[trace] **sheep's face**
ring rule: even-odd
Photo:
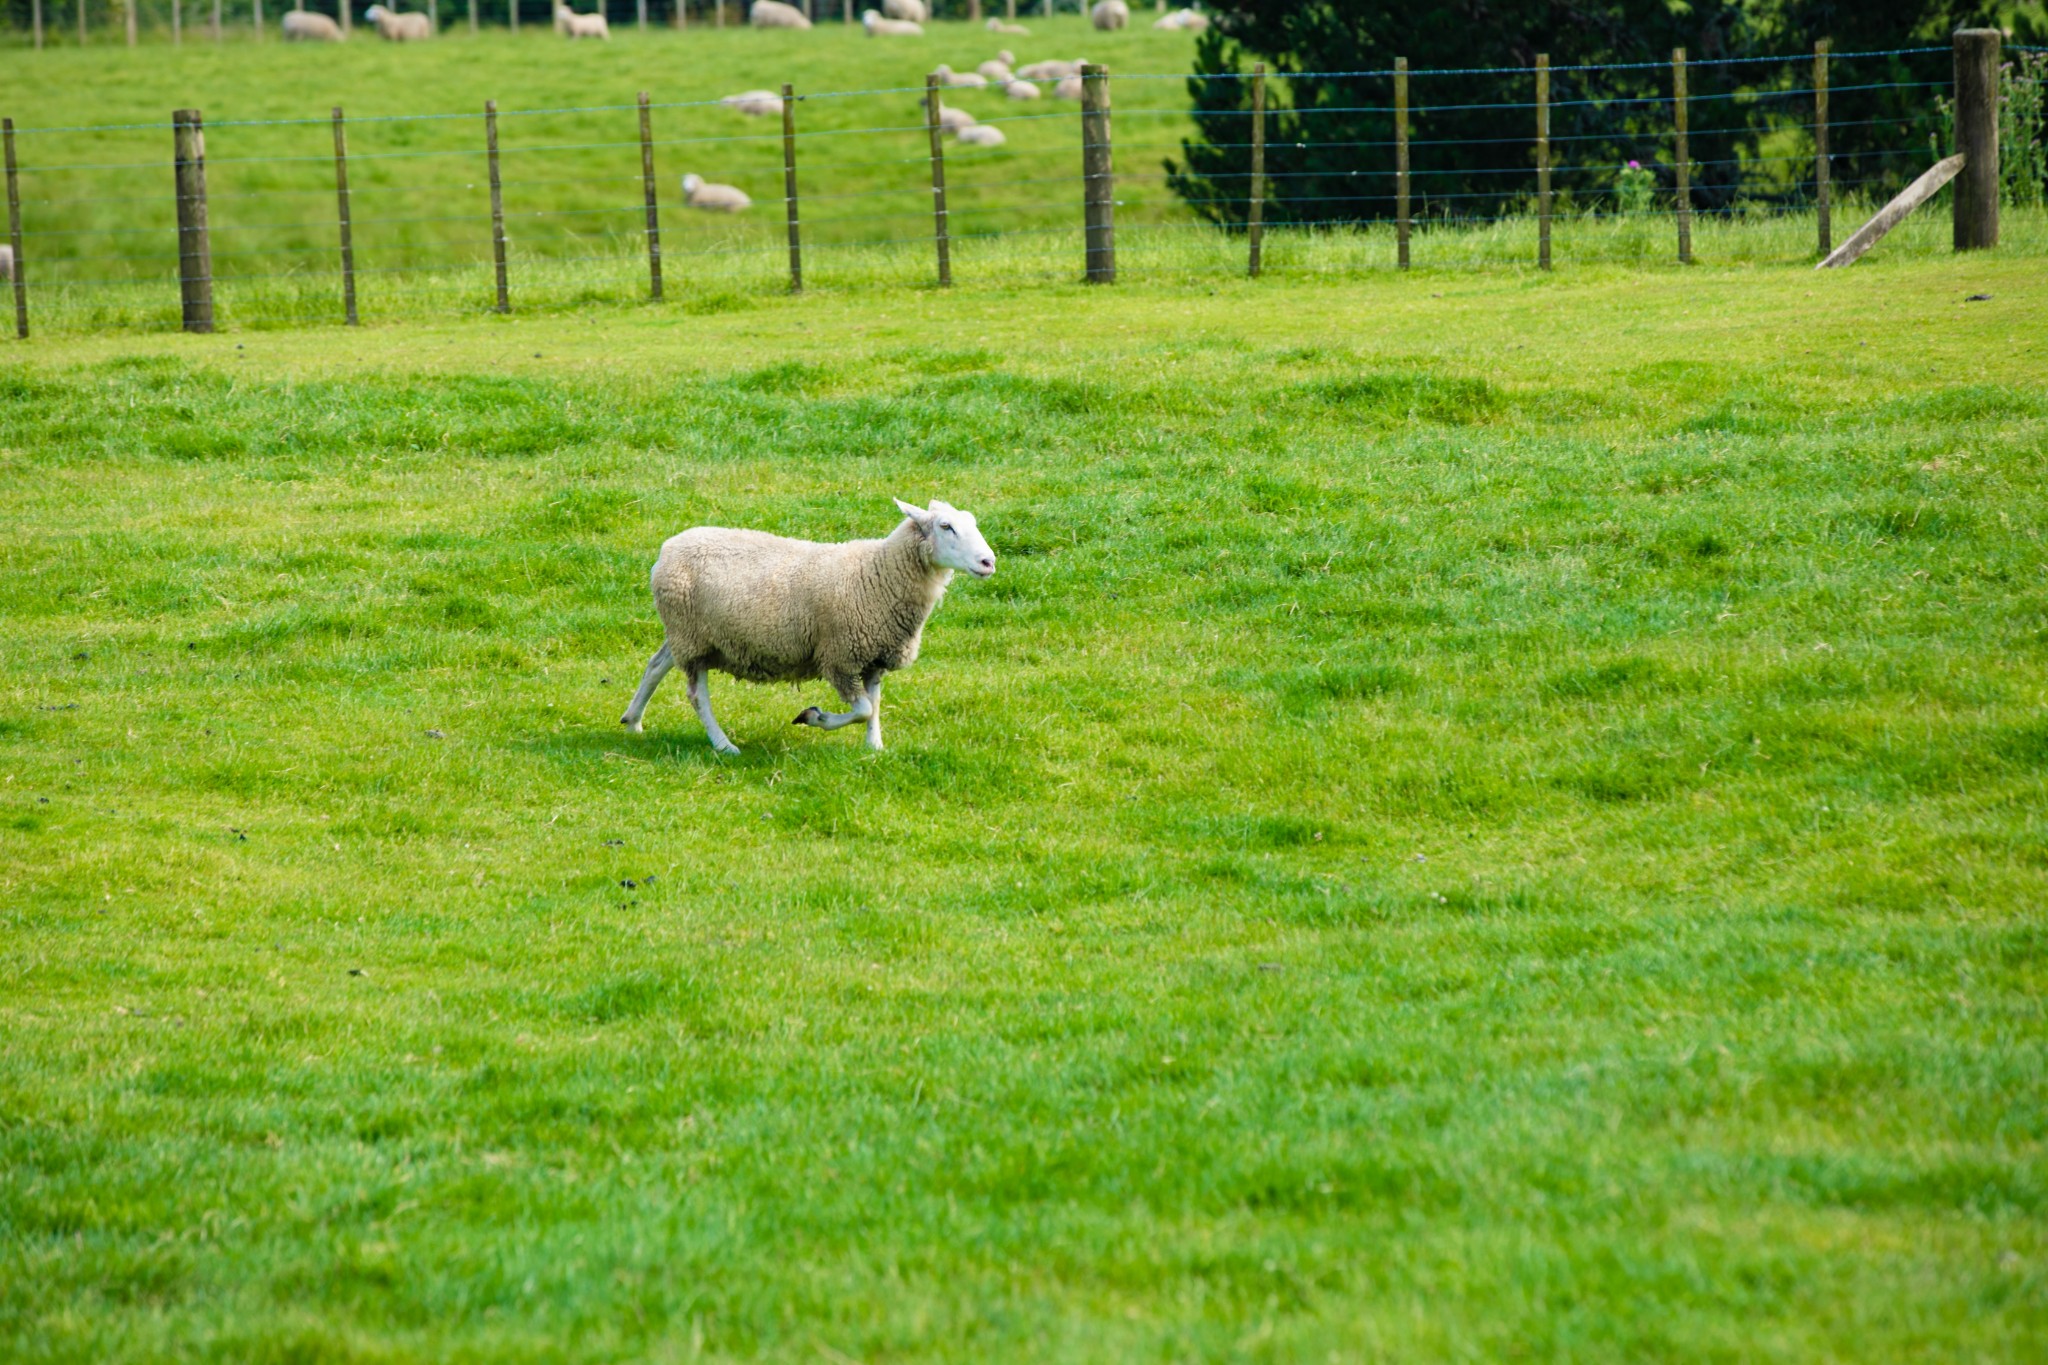
[[[907,517],[916,522],[930,544],[932,561],[940,567],[968,572],[981,579],[991,577],[995,569],[995,553],[980,533],[974,516],[935,499],[927,509],[920,509],[899,500],[897,504]]]

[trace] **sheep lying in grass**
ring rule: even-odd
[[[393,11],[380,4],[372,4],[364,13],[365,19],[374,24],[383,38],[388,41],[403,42],[426,40],[434,37],[431,21],[425,13],[402,13]]]
[[[1090,12],[1091,22],[1096,29],[1104,31],[1124,29],[1128,25],[1130,14],[1126,0],[1098,0]]]
[[[1054,87],[1053,94],[1056,99],[1079,101],[1084,98],[1084,78],[1078,74],[1062,77]]]
[[[739,94],[723,97],[719,102],[745,115],[756,117],[779,115],[782,108],[782,98],[778,93],[766,90],[750,90]]]
[[[988,78],[978,73],[955,72],[948,65],[942,64],[935,68],[932,74],[937,77],[941,85],[950,88],[985,88],[988,83]]]
[[[992,17],[987,20],[985,26],[986,30],[993,33],[1020,35],[1028,35],[1030,31],[1027,27]]]
[[[887,19],[871,8],[862,12],[861,21],[867,36],[922,36],[923,29],[919,22]]]
[[[1050,60],[1039,61],[1016,69],[1015,76],[1019,79],[1027,81],[1056,81],[1065,77],[1078,75],[1082,66],[1086,64],[1086,59],[1078,58],[1070,61]]]
[[[610,36],[607,19],[601,11],[585,15],[577,13],[559,0],[554,9],[554,28],[558,34],[572,39],[596,38],[608,41]]]
[[[922,24],[931,20],[931,12],[924,0],[883,0],[882,12],[887,18]]]
[[[682,189],[685,204],[690,207],[710,211],[739,212],[751,207],[751,198],[735,186],[704,181],[700,176],[692,173],[682,177]]]
[[[1206,15],[1191,9],[1183,9],[1169,12],[1156,20],[1152,26],[1155,30],[1201,32],[1209,28],[1210,20]]]
[[[989,147],[1005,145],[1006,137],[1001,129],[991,126],[977,123],[958,129],[955,134],[958,142],[964,146],[978,146]]]
[[[995,58],[981,63],[976,70],[990,84],[996,86],[1006,85],[1015,78],[1013,72],[1014,56],[1007,50],[1002,50]]]
[[[836,714],[808,706],[793,722],[833,730],[864,720],[868,747],[881,750],[880,691],[885,674],[910,667],[918,657],[922,631],[957,569],[986,580],[995,570],[995,557],[971,516],[936,500],[925,510],[897,501],[905,519],[886,539],[823,544],[745,530],[698,526],[664,543],[650,578],[665,637],[621,721],[631,733],[640,733],[645,706],[668,672],[679,664],[686,674],[687,690],[714,750],[738,753],[716,721],[708,698],[708,671],[718,669],[739,680],[762,682],[822,680],[834,687],[850,709]]]
[[[1014,100],[1035,100],[1041,98],[1041,92],[1035,84],[1021,79],[1014,79],[1004,86],[1005,95]]]
[[[957,136],[962,130],[976,125],[977,121],[974,115],[965,110],[948,106],[941,99],[938,112],[938,121],[943,131]]]
[[[800,9],[781,0],[756,0],[749,13],[749,22],[754,28],[808,30],[812,28],[812,22]]]
[[[0,281],[11,281],[14,273],[14,257],[11,245],[0,244]]]
[[[280,27],[286,41],[307,41],[340,42],[345,40],[345,35],[335,20],[325,15],[307,11],[289,11],[283,15]]]

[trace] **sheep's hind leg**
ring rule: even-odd
[[[869,721],[876,713],[876,703],[862,687],[857,678],[837,679],[831,679],[834,688],[848,701],[850,709],[843,713],[826,712],[815,706],[808,707],[794,718],[793,724],[812,726],[831,731],[862,721]]]
[[[652,657],[647,667],[642,681],[621,721],[630,733],[642,733],[641,717],[652,695],[674,665],[669,647],[666,641]]]
[[[714,750],[728,754],[739,754],[739,748],[731,742],[715,719],[708,696],[708,671],[698,667],[689,672],[687,690]]]
[[[866,743],[872,751],[882,751],[884,747],[881,729],[880,702],[882,675],[877,673],[866,682],[865,694],[870,710],[867,725]]]

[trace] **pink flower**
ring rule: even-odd
[[[1628,169],[1633,170],[1641,170],[1640,162],[1632,159],[1627,164]]]

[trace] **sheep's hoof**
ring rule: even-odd
[[[715,752],[722,754],[736,756],[741,753],[739,747],[727,741],[723,743],[717,743],[713,745]]]
[[[622,717],[621,723],[626,729],[628,733],[639,734],[643,732],[642,724],[630,717]]]
[[[821,724],[823,717],[822,711],[816,705],[807,708],[796,716],[792,723],[796,725],[806,725],[815,726]]]

